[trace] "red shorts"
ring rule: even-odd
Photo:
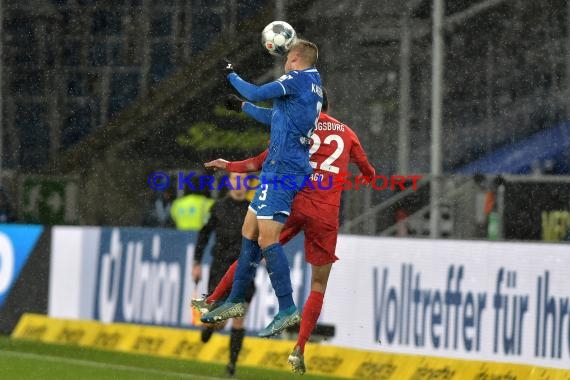
[[[335,255],[336,245],[339,227],[339,207],[316,202],[303,196],[302,194],[298,194],[294,199],[291,212],[280,235],[280,243],[284,245],[302,230],[305,237],[305,259],[308,263],[318,266],[333,263],[339,259]]]

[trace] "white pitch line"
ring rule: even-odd
[[[73,364],[81,366],[97,368],[106,368],[125,371],[135,372],[180,378],[211,380],[227,380],[227,378],[207,376],[170,371],[165,371],[149,368],[142,368],[133,366],[107,363],[79,359],[67,358],[58,356],[44,355],[24,352],[0,350],[0,356],[7,356],[25,358],[49,362],[66,363]]]

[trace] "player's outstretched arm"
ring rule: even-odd
[[[253,102],[273,99],[285,95],[286,93],[285,87],[280,82],[276,81],[260,86],[255,85],[244,80],[237,74],[236,75],[234,66],[230,60],[225,57],[221,65],[222,70],[234,88],[244,97],[248,100]]]
[[[234,94],[231,94],[226,97],[225,104],[225,108],[232,111],[239,112],[243,111],[249,116],[257,121],[262,123],[266,125],[271,125],[272,109],[269,108],[259,107],[249,102],[247,102]]]
[[[205,163],[204,162],[204,166],[207,168],[217,170],[227,170],[227,167],[228,161],[221,158],[219,158]]]
[[[269,126],[271,125],[271,121],[272,115],[273,110],[270,108],[260,107],[253,104],[249,102],[245,102],[243,105],[242,110],[249,116],[259,122]]]
[[[228,75],[228,78],[233,87],[244,97],[248,100],[253,102],[273,99],[284,95],[285,93],[283,85],[276,81],[259,86],[250,83],[244,80],[234,72]]]
[[[243,173],[256,172],[261,170],[262,165],[266,158],[268,153],[268,149],[267,149],[257,156],[252,157],[242,161],[238,161],[228,162],[227,166],[227,170],[231,172]]]
[[[205,163],[204,165],[206,168],[215,169],[226,170],[229,172],[244,173],[255,172],[260,171],[263,163],[268,153],[267,149],[257,156],[248,158],[248,159],[240,161],[234,161],[230,162],[221,158]]]

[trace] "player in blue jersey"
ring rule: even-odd
[[[263,257],[266,261],[266,265],[272,285],[278,299],[279,311],[271,323],[259,332],[259,336],[266,337],[276,334],[300,321],[300,316],[293,299],[288,261],[279,242],[279,237],[290,211],[294,196],[300,189],[304,181],[312,172],[309,157],[310,139],[319,116],[323,99],[320,76],[315,67],[318,55],[318,50],[315,44],[299,39],[289,50],[285,64],[285,74],[275,81],[259,86],[246,82],[234,72],[232,64],[227,60],[224,67],[229,81],[242,96],[251,102],[273,100],[272,109],[259,107],[247,102],[243,103],[242,110],[254,119],[271,126],[269,152],[263,164],[260,177],[262,182],[251,203],[242,227],[242,246],[231,292],[224,304],[202,316],[201,320],[206,323],[213,323],[245,315],[246,310],[245,295],[247,287],[255,275],[257,266]]]

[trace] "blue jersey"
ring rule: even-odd
[[[319,72],[314,67],[300,71],[291,71],[275,81],[259,87],[245,82],[236,74],[230,74],[229,78],[231,83],[243,96],[252,101],[259,101],[273,99],[273,109],[267,109],[256,107],[247,102],[243,110],[254,118],[271,126],[271,133],[269,151],[263,166],[263,171],[278,174],[309,175],[313,172],[309,160],[310,138],[317,122],[323,99]]]

